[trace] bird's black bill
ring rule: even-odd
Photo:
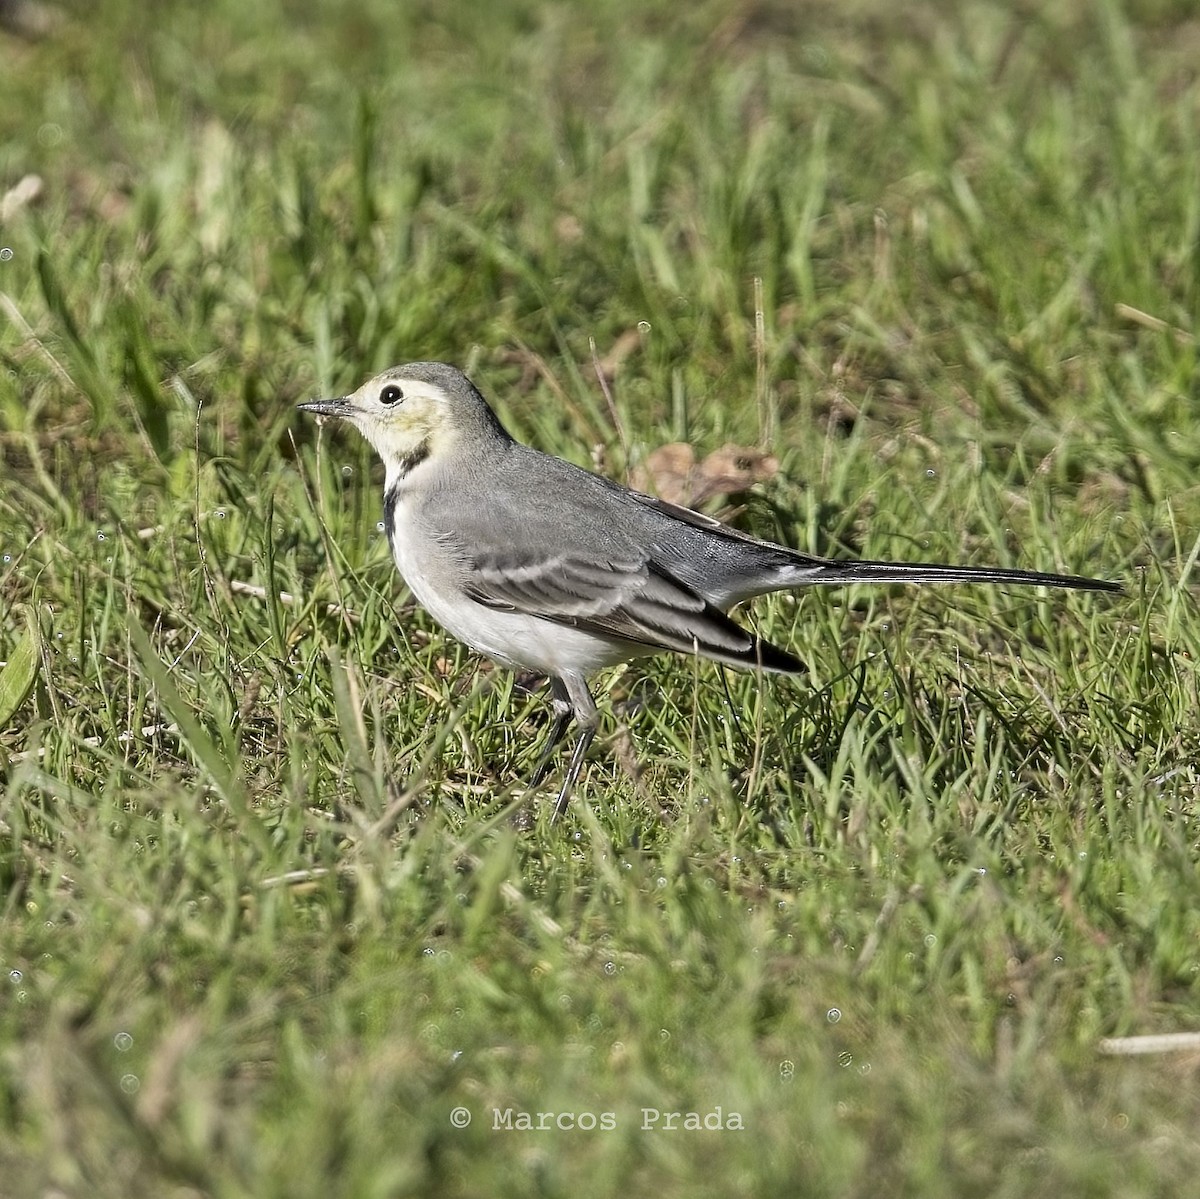
[[[987,567],[949,566],[937,564],[864,561],[829,562],[804,580],[807,584],[895,583],[899,584],[982,583],[1048,587],[1117,593],[1124,593],[1121,583],[1085,577],[1007,568]]]
[[[301,403],[297,405],[297,409],[325,417],[337,417],[348,418],[352,410],[349,399],[345,397],[326,399],[319,399]]]

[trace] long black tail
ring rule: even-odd
[[[952,584],[956,583],[1011,584],[1027,586],[1040,586],[1117,593],[1123,593],[1124,589],[1120,583],[1092,578],[1009,568],[956,566],[920,563],[902,563],[864,560],[860,561],[829,561],[799,568],[790,583],[797,586],[858,583],[895,584]]]

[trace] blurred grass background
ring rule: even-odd
[[[0,10],[0,964],[0,1173],[11,1196],[349,1196],[546,1194],[1147,1195],[1190,1193],[1198,1169],[1196,1056],[1110,1061],[1097,1053],[1104,1035],[1195,1029],[1200,969],[1196,560],[1200,527],[1200,20],[1183,0],[641,3],[163,3],[95,2]],[[1122,578],[1128,598],[956,589],[774,596],[743,615],[812,665],[804,686],[660,658],[599,681],[605,731],[565,824],[511,825],[545,720],[542,698],[448,640],[408,601],[379,532],[379,470],[362,444],[297,420],[292,404],[416,357],[467,367],[517,436],[624,479],[663,443],[758,446],[778,456],[781,471],[723,512],[745,528],[817,552],[1020,565]],[[493,1110],[615,1114],[615,1130],[497,1131]],[[642,1112],[720,1109],[745,1131],[645,1131]]]

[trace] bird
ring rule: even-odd
[[[741,668],[799,676],[808,669],[795,655],[748,631],[727,615],[732,607],[759,594],[814,585],[964,583],[1032,585],[1120,593],[1121,584],[1095,578],[1011,568],[823,558],[763,540],[700,513],[642,493],[513,439],[470,378],[447,362],[418,361],[384,370],[349,395],[300,403],[303,412],[348,423],[364,436],[384,463],[383,525],[397,569],[419,604],[454,637],[507,668],[549,676],[552,721],[529,786],[540,786],[572,721],[579,730],[552,814],[555,820],[565,811],[598,726],[598,710],[587,681],[602,669],[661,651],[674,651]]]

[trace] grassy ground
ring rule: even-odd
[[[64,8],[42,41],[0,31],[0,192],[36,173],[42,193],[0,223],[0,950],[0,1177],[9,1196],[790,1195],[1147,1195],[1196,1193],[1197,1057],[1112,1060],[1097,1052],[1102,1036],[1193,1029],[1200,1017],[1198,474],[1200,470],[1200,29],[1187,3],[646,3],[449,5],[99,3]],[[741,527],[824,552],[1059,568],[1123,579],[1126,598],[1003,590],[844,591],[770,598],[743,616],[812,665],[804,686],[665,658],[597,680],[606,724],[567,821],[517,831],[511,819],[546,719],[539,696],[443,637],[398,585],[379,531],[379,470],[354,436],[316,432],[292,407],[416,356],[468,366],[517,435],[623,478],[661,443],[763,445],[782,467],[732,514]],[[738,1128],[669,1131],[642,1110],[696,1112]],[[615,419],[592,370],[592,343],[611,368]]]

